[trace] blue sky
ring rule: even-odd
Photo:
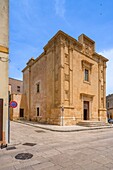
[[[32,57],[36,58],[37,56],[43,52],[43,47],[54,34],[59,30],[61,30],[65,32],[76,39],[78,39],[78,36],[83,33],[93,39],[96,43],[96,52],[100,53],[109,59],[109,61],[107,64],[107,94],[113,93],[113,33],[113,0],[97,0],[93,1],[89,0],[10,0],[10,11],[9,32],[10,36],[9,37],[10,59],[9,76],[18,79],[22,79],[22,75],[21,70],[25,67],[28,60]]]

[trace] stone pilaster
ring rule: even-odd
[[[101,108],[101,64],[99,62],[98,67],[98,107]]]
[[[29,115],[28,116],[30,121],[31,117],[31,67],[29,67]]]
[[[106,119],[106,62],[102,61],[100,61],[98,69],[99,80],[98,84],[99,82],[98,88],[98,92],[99,96],[98,94],[99,100],[98,106],[99,104],[98,119],[101,121],[105,121]]]
[[[60,83],[61,87],[60,85],[61,89],[61,106],[63,104],[64,106],[64,44],[61,44],[60,49],[61,47],[61,54],[60,52],[61,57],[60,55],[61,60],[60,67],[60,77],[61,85]]]
[[[70,58],[69,67],[69,74],[70,76],[69,75],[70,81],[70,104],[72,107],[73,103],[73,49],[71,46],[69,49],[69,60]]]
[[[104,108],[106,108],[106,69],[107,67],[105,62],[104,61],[104,66],[103,75],[104,73],[103,82],[103,88],[104,98],[104,102],[103,100],[104,104]]]
[[[54,53],[55,53],[54,56],[54,81],[55,79],[54,84],[54,103],[55,107],[59,107],[57,106],[61,105],[61,101],[63,101],[62,96],[63,98],[62,93],[62,87],[63,89],[62,84],[62,78],[63,80],[62,73],[63,70],[62,69],[61,59],[62,61],[61,57],[62,49],[61,51],[61,46],[60,42],[57,42],[56,44],[56,48],[54,49],[56,49]]]

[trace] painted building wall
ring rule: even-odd
[[[0,86],[0,99],[3,99],[3,133],[2,135],[3,139],[0,143],[4,143],[2,144],[8,143],[8,14],[9,16],[8,11],[8,7],[9,3],[8,0],[0,0],[0,83],[1,81]]]
[[[111,94],[106,97],[106,102],[107,114],[108,118],[109,118],[113,119],[113,94]]]
[[[17,107],[15,108],[10,107],[10,120],[15,120],[24,119],[24,115],[25,109],[24,110],[25,104],[26,100],[25,102],[25,96],[22,94],[11,94],[11,99],[12,101],[16,101],[17,103]],[[23,117],[20,116],[20,109],[23,109]]]
[[[24,108],[24,106],[26,101],[25,99],[25,95],[23,95],[23,81],[17,79],[11,78],[9,78],[9,87],[10,101],[16,101],[17,103],[17,107],[15,108],[11,108],[10,106],[10,120],[14,120],[21,119],[23,118],[24,120],[24,116],[22,117],[20,117],[20,110],[23,109],[23,116],[25,111]]]
[[[9,78],[9,86],[11,87],[10,90],[10,94],[22,94],[23,92],[23,81],[17,79],[11,78]]]

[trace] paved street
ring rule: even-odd
[[[20,170],[18,169],[25,170],[113,170],[113,128],[93,130],[84,131],[76,132],[55,132],[47,130],[42,129],[37,127],[33,127],[15,122],[11,122],[11,142],[10,147],[15,145],[16,149],[8,150],[4,149],[0,149],[0,170]],[[29,153],[33,154],[33,158],[26,160],[21,160],[15,159],[15,156],[20,153]],[[37,145],[31,146],[22,145],[25,143],[31,143]]]

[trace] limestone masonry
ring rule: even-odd
[[[24,119],[30,120],[52,124],[65,125],[72,125],[77,123],[82,120],[102,121],[106,122],[106,65],[107,59],[101,55],[95,52],[95,42],[87,36],[83,34],[78,37],[78,41],[72,37],[68,35],[62,31],[58,31],[48,42],[44,47],[44,52],[36,59],[32,58],[28,61],[27,65],[23,71],[23,91],[25,100],[24,114],[25,112]]]

